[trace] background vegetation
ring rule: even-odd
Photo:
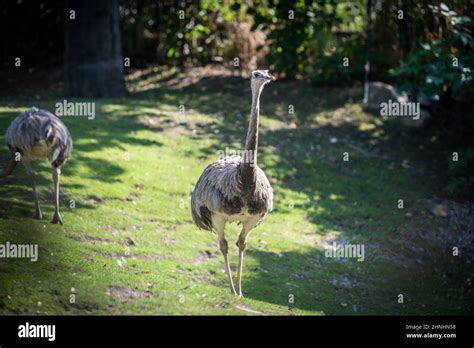
[[[245,75],[257,67],[268,67],[282,78],[306,80],[317,86],[352,86],[361,83],[365,61],[364,50],[367,50],[370,63],[370,80],[389,82],[408,92],[413,101],[421,94],[438,100],[435,106],[430,106],[430,112],[434,115],[421,131],[442,132],[447,149],[455,147],[460,154],[460,161],[446,168],[450,176],[445,188],[458,196],[470,196],[474,192],[473,159],[474,119],[471,100],[473,87],[471,67],[473,62],[472,14],[474,5],[469,1],[452,0],[427,2],[414,0],[344,1],[329,0],[313,1],[272,0],[236,1],[201,0],[157,1],[124,0],[117,2],[110,0],[104,11],[110,13],[113,6],[118,7],[121,38],[103,37],[105,41],[119,40],[124,58],[130,61],[125,66],[125,74],[154,65],[176,67],[178,72],[193,67],[217,65],[239,75]],[[62,87],[62,73],[69,77],[66,81],[82,81],[83,88],[72,90],[67,82],[65,88],[69,95],[88,96],[87,91],[99,84],[94,78],[87,80],[84,76],[113,75],[109,70],[74,69],[79,72],[71,78],[70,66],[76,67],[85,57],[64,54],[66,45],[70,40],[62,29],[75,2],[45,1],[37,3],[26,1],[5,1],[0,6],[2,31],[11,33],[4,38],[4,46],[15,48],[1,51],[2,74],[9,84],[3,84],[4,94],[16,86],[20,93],[31,84],[25,82],[31,74],[42,73],[50,85],[57,82]],[[109,59],[100,55],[111,54],[90,40],[79,40],[78,55],[89,45],[89,51],[100,53],[87,67]],[[123,90],[116,79],[110,79],[109,85],[97,94],[121,95]],[[26,69],[15,69],[12,63],[16,57],[21,57]],[[371,9],[372,26],[368,25],[368,5]],[[86,13],[74,20],[79,22],[90,15]],[[348,58],[349,66],[343,64],[344,58]]]

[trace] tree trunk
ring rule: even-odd
[[[367,14],[368,18],[367,23],[367,30],[365,50],[364,65],[364,92],[363,101],[364,105],[368,103],[368,96],[369,90],[368,85],[369,81],[370,63],[369,55],[372,33],[372,20],[371,16],[372,8],[372,0],[367,0]]]
[[[118,4],[117,0],[96,1],[92,0],[69,0],[66,10],[65,31],[65,90],[67,95],[77,97],[123,97],[126,93],[123,75],[124,71],[119,20]],[[75,19],[70,19],[71,11],[74,11]]]

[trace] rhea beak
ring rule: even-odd
[[[267,80],[270,81],[274,81],[275,79],[275,77],[268,74],[266,77]]]

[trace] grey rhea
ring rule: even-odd
[[[50,112],[33,107],[34,108],[25,111],[15,118],[6,131],[6,142],[10,152],[9,158],[6,166],[3,172],[0,176],[5,177],[11,174],[13,170],[20,160],[22,162],[31,178],[36,212],[35,217],[42,220],[42,213],[39,204],[36,188],[35,172],[31,162],[38,159],[48,159],[52,167],[52,171],[54,184],[55,206],[55,210],[52,223],[63,223],[59,210],[59,179],[61,171],[61,167],[69,158],[72,148],[72,139],[68,130],[62,121],[56,116]]]
[[[204,171],[198,181],[192,194],[191,203],[192,216],[197,226],[203,229],[216,232],[220,249],[223,254],[225,268],[232,293],[240,297],[242,293],[241,281],[244,253],[250,231],[260,223],[272,209],[273,201],[273,193],[272,188],[265,174],[257,165],[258,132],[259,126],[259,104],[260,96],[265,85],[273,79],[266,70],[257,70],[252,73],[251,81],[252,99],[251,113],[244,154],[243,156],[232,156],[221,159],[209,165]],[[225,236],[224,230],[226,222],[240,222],[243,226],[237,242],[239,253],[236,289],[234,286],[228,258],[228,246]]]

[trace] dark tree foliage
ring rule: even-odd
[[[5,70],[14,70],[14,59],[19,56],[22,61],[22,67],[29,69],[39,66],[44,67],[48,67],[62,65],[62,56],[64,49],[63,22],[64,24],[64,2],[52,0],[36,1],[10,1],[0,1],[0,44],[2,49],[0,51],[0,67]]]
[[[253,16],[254,28],[261,28],[268,33],[267,44],[270,50],[267,59],[274,69],[290,78],[300,76],[311,79],[318,84],[339,84],[361,79],[363,66],[363,58],[364,28],[363,21],[366,15],[364,2],[342,2],[334,0],[320,1],[262,0],[254,2],[259,6],[249,7],[248,13]]]
[[[182,68],[186,66],[200,66],[215,62],[223,62],[224,58],[231,48],[232,44],[228,39],[229,24],[236,19],[241,17],[240,5],[236,6],[239,2],[235,1],[224,2],[216,0],[201,1],[197,0],[173,0],[151,1],[121,0],[121,17],[124,36],[124,55],[130,57],[137,66],[145,66],[151,63],[170,66],[177,66]],[[246,37],[242,37],[243,42]]]
[[[471,70],[474,65],[474,44],[473,35],[474,23],[472,19],[449,8],[444,2],[439,5],[429,5],[430,15],[436,25],[434,29],[435,37],[427,42],[420,42],[418,47],[408,54],[399,67],[393,70],[393,75],[396,79],[400,88],[406,90],[414,100],[420,93],[431,96],[436,96],[439,100],[435,105],[435,117],[431,122],[443,131],[443,135],[453,148],[458,149],[459,161],[448,160],[450,172],[450,178],[447,189],[452,192],[465,194],[474,192],[474,111],[472,107],[472,95],[474,91],[474,81]]]

